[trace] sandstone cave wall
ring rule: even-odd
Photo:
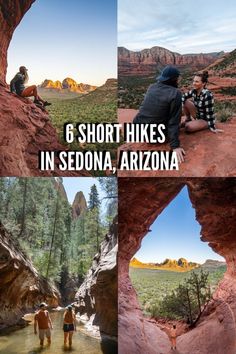
[[[187,185],[191,202],[196,212],[196,218],[201,226],[201,240],[207,242],[218,253],[225,257],[227,264],[227,271],[213,296],[213,302],[200,323],[195,329],[178,338],[177,344],[181,353],[186,354],[207,354],[211,353],[220,354],[226,351],[227,354],[234,354],[236,350],[236,325],[235,321],[236,315],[236,280],[235,273],[236,265],[235,261],[236,247],[235,241],[236,221],[236,188],[235,179],[231,178],[200,179],[196,178],[176,178],[161,178],[157,179],[149,178],[120,178],[119,183],[119,257],[118,261],[119,267],[119,353],[126,354],[159,354],[170,353],[170,344],[165,333],[161,333],[159,328],[153,328],[153,324],[145,320],[139,306],[137,295],[133,287],[128,274],[130,260],[140,247],[141,241],[158,215],[175,197],[183,187]]]

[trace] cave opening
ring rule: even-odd
[[[132,258],[129,267],[129,273],[131,281],[136,292],[141,309],[145,317],[154,319],[159,327],[164,330],[174,323],[181,329],[182,333],[186,332],[200,317],[206,303],[210,301],[214,292],[223,276],[226,271],[226,264],[224,258],[212,250],[208,243],[201,240],[201,227],[196,219],[195,210],[192,205],[189,196],[186,184],[177,195],[165,208],[150,226],[148,231],[142,240],[141,246]],[[176,306],[185,306],[187,299],[177,299],[184,296],[184,293],[180,294],[179,289],[180,284],[191,291],[189,298],[191,303],[190,307],[183,310],[176,308],[170,300],[171,294],[175,293]],[[205,283],[199,293],[193,293],[194,288],[190,286],[190,278],[195,276],[195,280],[199,285],[203,280],[203,274]],[[201,310],[198,314],[196,307],[196,303],[198,295],[202,296]],[[191,317],[191,322],[189,318],[189,310]],[[195,320],[193,314],[195,310]]]

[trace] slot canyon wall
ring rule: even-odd
[[[28,258],[22,253],[17,242],[13,239],[12,235],[7,232],[0,222],[0,306],[0,329],[17,324],[21,319],[24,314],[38,308],[38,306],[42,301],[46,302],[50,305],[48,306],[57,307],[60,301],[60,295],[56,288],[49,284],[46,279],[40,276]]]
[[[170,343],[167,335],[153,324],[144,318],[138,302],[136,293],[129,278],[129,262],[140,247],[142,238],[148,233],[150,226],[161,212],[175,197],[185,185],[187,185],[191,202],[196,212],[196,218],[201,226],[201,240],[208,243],[213,250],[224,257],[227,263],[227,271],[213,296],[213,300],[196,328],[177,338],[177,348],[181,354],[207,354],[211,353],[220,354],[224,353],[231,354],[236,353],[236,326],[235,322],[236,310],[236,242],[235,238],[236,228],[236,184],[233,178],[226,179],[222,178],[207,179],[161,178],[156,179],[150,178],[120,178],[119,183],[119,269],[118,273],[119,305],[119,354],[164,354],[170,352]]]

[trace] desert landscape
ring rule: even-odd
[[[204,176],[234,176],[236,172],[234,163],[229,156],[232,155],[235,148],[236,118],[236,94],[235,90],[236,82],[236,49],[228,53],[221,52],[215,53],[186,54],[184,55],[172,52],[167,49],[156,46],[150,49],[145,49],[137,52],[131,51],[123,47],[118,47],[118,119],[120,123],[132,122],[143,99],[146,91],[150,84],[155,82],[156,78],[164,66],[171,64],[177,67],[181,71],[180,90],[184,92],[191,88],[191,84],[194,73],[207,69],[209,72],[209,83],[207,87],[213,92],[215,99],[215,110],[217,125],[225,133],[216,135],[206,131],[196,133],[189,136],[180,131],[180,138],[182,146],[186,151],[186,159],[185,163],[181,165],[179,171],[132,171],[132,176],[142,177],[143,176]],[[156,150],[157,146],[143,143],[123,144],[121,150]],[[210,163],[205,154],[207,149],[211,149],[212,154]],[[169,150],[168,144],[158,145],[158,150]],[[128,177],[128,172],[124,171],[119,171],[119,176],[124,177]]]

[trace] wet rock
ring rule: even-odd
[[[117,336],[117,265],[116,261],[117,249],[117,217],[113,223],[105,239],[101,244],[99,253],[94,257],[93,264],[88,273],[83,283],[76,294],[75,300],[75,304],[79,312],[77,316],[82,316],[86,315],[89,320],[89,326],[97,326],[101,334],[106,334],[110,336]]]
[[[51,285],[46,279],[40,276],[30,261],[22,252],[17,243],[5,229],[1,223],[0,226],[0,297],[0,329],[17,324],[25,313],[37,308],[40,303],[44,301],[50,306],[58,306],[60,299],[60,295],[56,288]]]

